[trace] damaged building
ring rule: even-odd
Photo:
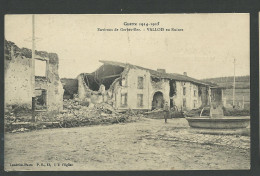
[[[35,51],[35,67],[33,69],[31,60],[32,58],[32,52],[30,49],[17,47],[13,42],[5,41],[4,49],[5,54],[5,107],[14,107],[21,106],[30,109],[32,108],[32,98],[34,94],[36,98],[35,102],[36,110],[56,111],[58,112],[63,109],[63,93],[64,91],[58,74],[59,62],[58,55],[54,53],[48,53],[44,51]],[[33,81],[33,73],[35,73],[35,81]],[[31,70],[35,69],[35,71]]]
[[[111,104],[114,108],[119,109],[151,110],[162,108],[167,101],[171,108],[175,108],[182,111],[195,109],[209,105],[210,102],[222,103],[222,89],[211,84],[187,76],[187,73],[181,74],[168,73],[163,69],[153,70],[130,64],[111,61],[99,61],[104,64],[92,73],[82,73],[77,77],[78,81],[78,94],[80,99],[88,101],[93,104],[104,102]]]

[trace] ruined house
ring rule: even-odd
[[[30,109],[32,108],[32,102],[33,90],[36,97],[36,110],[59,111],[63,109],[63,88],[59,76],[58,72],[59,62],[58,55],[54,53],[48,53],[44,51],[35,51],[35,81],[33,86],[32,65],[31,60],[32,56],[32,52],[30,49],[17,47],[14,43],[9,41],[5,41],[4,51],[5,53],[5,77],[5,107],[20,106]],[[37,75],[38,72],[42,74]]]
[[[195,109],[209,105],[209,102],[222,103],[222,90],[214,85],[189,77],[185,72],[184,75],[168,73],[163,69],[153,70],[130,64],[110,61],[99,61],[104,64],[92,73],[83,73],[78,76],[78,90],[79,98],[90,102],[93,104],[103,102],[107,102],[117,109],[151,110],[156,109],[163,108],[165,102],[167,101],[170,105],[170,107],[174,107],[180,110],[188,110]]]

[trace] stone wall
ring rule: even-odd
[[[152,110],[152,103],[154,96],[156,92],[160,92],[163,96],[163,102],[167,101],[170,106],[170,83],[173,84],[174,92],[173,100],[173,104],[177,106],[179,110],[190,110],[195,108],[199,108],[202,104],[202,97],[201,92],[198,85],[189,82],[173,81],[171,83],[169,79],[160,78],[156,78],[156,80],[153,80],[149,71],[144,69],[141,69],[129,66],[126,66],[124,70],[121,74],[121,77],[116,79],[112,84],[108,90],[104,90],[102,94],[101,91],[94,91],[89,89],[84,80],[84,74],[81,74],[77,77],[78,81],[78,88],[79,98],[82,100],[87,98],[90,103],[110,102],[117,109],[124,109],[147,110]],[[143,88],[138,88],[138,77],[143,77]],[[138,98],[141,94],[143,98],[143,104],[140,106]],[[186,108],[183,107],[183,101],[184,97],[186,100]],[[186,95],[183,95],[183,87],[186,87]],[[122,102],[126,100],[126,103]]]
[[[32,75],[31,59],[30,50],[25,48],[20,49],[13,43],[5,40],[5,106],[13,106],[11,105],[26,106],[27,108],[31,108],[32,102],[33,91],[31,79]],[[63,95],[64,91],[59,77],[58,70],[58,58],[57,54],[40,51],[36,51],[36,58],[46,60],[47,64],[46,65],[47,70],[46,75],[47,76],[42,78],[36,77],[35,82],[35,89],[42,89],[46,90],[47,94],[47,111],[59,111],[63,109]]]
[[[112,96],[111,89],[106,91],[104,85],[101,85],[99,89],[99,91],[94,91],[89,88],[86,84],[84,80],[84,74],[81,74],[77,76],[78,82],[78,95],[80,100],[82,101],[86,101],[90,103],[90,107],[92,104],[96,104],[104,102],[107,103],[111,103]]]
[[[31,74],[30,59],[23,56],[19,56],[15,57],[12,53],[11,57],[7,59],[5,59],[5,71],[5,104],[8,105],[24,105],[29,108],[31,107],[32,99],[32,91],[31,78]]]

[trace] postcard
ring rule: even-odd
[[[250,170],[250,22],[248,13],[192,13],[190,14],[47,14],[5,15],[4,73],[5,81],[5,155],[4,167],[6,171],[67,171],[144,170]]]

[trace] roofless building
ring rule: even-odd
[[[109,103],[118,109],[125,109],[150,110],[162,108],[165,102],[169,103],[171,107],[176,107],[181,110],[189,110],[198,108],[207,105],[211,102],[218,104],[222,103],[222,89],[213,84],[204,82],[190,77],[185,72],[184,75],[172,73],[166,73],[165,69],[152,70],[127,63],[100,60],[103,64],[102,66],[92,73],[83,73],[78,76],[78,93],[80,99],[86,99],[93,104],[103,102]]]

